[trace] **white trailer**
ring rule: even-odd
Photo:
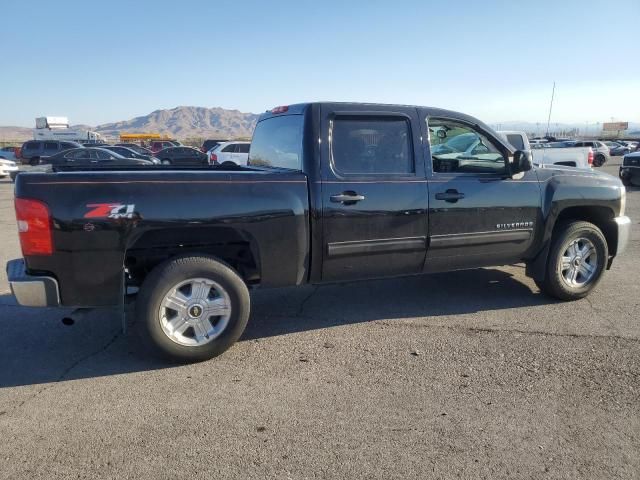
[[[34,140],[65,140],[81,142],[99,142],[103,139],[99,133],[88,130],[70,128],[68,118],[66,117],[59,117],[47,116],[36,118],[36,127],[33,131],[33,136]]]

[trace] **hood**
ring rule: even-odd
[[[577,181],[592,182],[614,186],[621,186],[622,184],[619,178],[597,169],[589,168],[577,168],[573,167],[556,165],[550,166],[545,165],[544,168],[535,167],[536,174],[541,182],[555,176],[567,176],[576,177]]]

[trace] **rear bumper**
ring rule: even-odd
[[[616,255],[623,253],[626,249],[629,242],[631,231],[631,221],[629,217],[625,216],[620,216],[613,219],[617,228],[617,236]]]
[[[16,259],[8,262],[6,268],[8,280],[13,294],[20,305],[32,307],[55,307],[60,306],[60,300],[58,284],[57,280],[52,277],[29,275],[26,271],[25,264],[23,259]]]

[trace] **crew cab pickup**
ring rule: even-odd
[[[165,166],[71,169],[18,175],[15,190],[15,202],[23,258],[8,263],[8,276],[14,294],[21,305],[94,307],[123,305],[126,294],[137,288],[136,313],[142,338],[161,353],[186,361],[203,360],[222,353],[239,338],[249,320],[251,287],[279,287],[408,275],[520,263],[546,294],[568,301],[584,297],[594,288],[615,256],[623,252],[629,238],[630,220],[625,215],[625,189],[618,178],[591,170],[534,168],[528,152],[516,151],[485,124],[467,115],[441,109],[395,105],[343,103],[312,103],[278,107],[260,116],[252,140],[247,166],[215,166],[196,168]]]

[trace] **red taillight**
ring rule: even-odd
[[[19,235],[23,256],[36,255],[51,255],[53,252],[53,244],[51,228],[51,219],[49,210],[46,204],[36,200],[16,198],[15,203],[16,216],[18,225]]]
[[[588,155],[588,164],[591,166],[593,164],[594,158],[594,154],[592,150],[589,150]]]
[[[280,106],[273,108],[271,111],[272,114],[278,114],[287,112],[289,107],[287,106]]]
[[[210,156],[210,164],[213,164],[217,163],[217,155],[215,153],[211,153]]]

